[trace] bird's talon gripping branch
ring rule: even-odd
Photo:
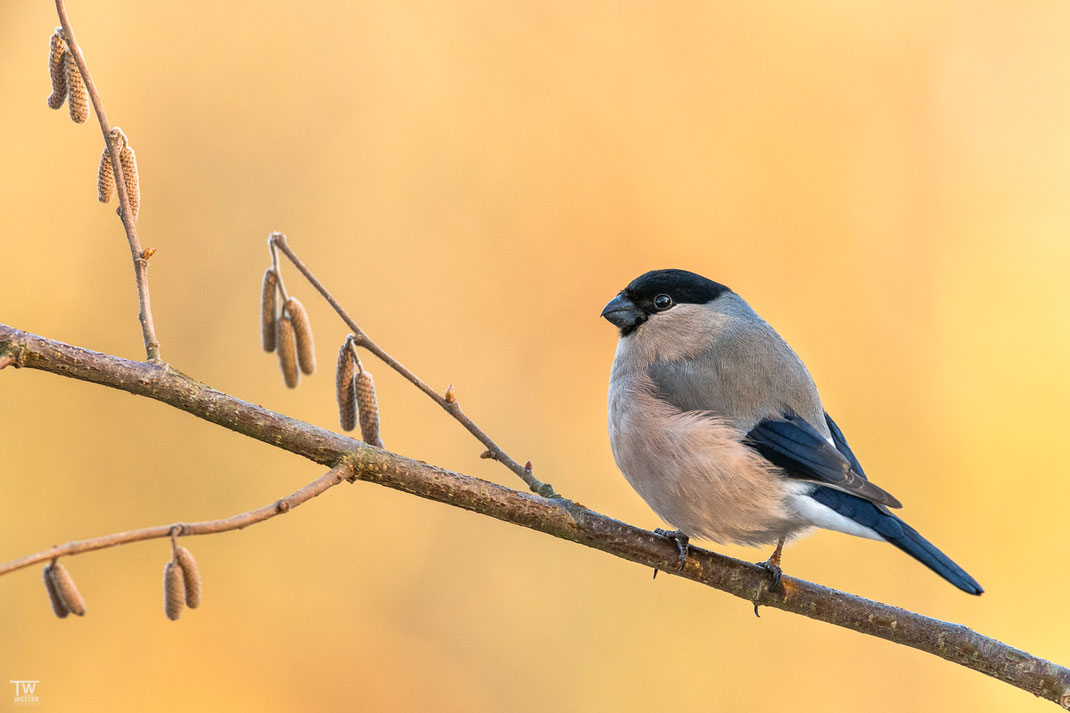
[[[776,591],[781,584],[782,573],[781,562],[782,552],[785,540],[781,537],[774,551],[768,559],[756,564],[766,570],[770,577],[769,587],[769,591]]]
[[[689,552],[689,540],[688,536],[679,530],[667,530],[660,528],[656,528],[654,533],[673,540],[678,550],[678,569],[683,570],[686,564]]]
[[[756,563],[756,564],[766,570],[769,576],[769,583],[768,585],[769,591],[775,591],[781,586],[782,570],[780,566],[772,563],[769,560]]]

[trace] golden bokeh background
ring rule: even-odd
[[[566,494],[597,510],[649,528],[662,525],[615,470],[605,435],[605,390],[616,334],[597,314],[614,293],[645,269],[684,266],[734,287],[784,335],[805,360],[871,477],[905,502],[904,516],[987,587],[983,598],[966,596],[892,547],[822,531],[789,548],[788,573],[968,626],[1044,657],[1069,664],[1066,402],[1070,399],[1070,207],[1070,5],[1060,2],[587,3],[565,2],[71,2],[70,15],[112,122],[126,130],[140,158],[143,244],[159,249],[151,264],[152,301],[165,359],[217,388],[322,426],[336,427],[331,364],[345,329],[290,269],[288,287],[309,305],[324,368],[294,391],[284,389],[274,358],[258,348],[257,296],[268,231],[280,229],[375,339],[438,389],[453,383],[466,410],[514,456]],[[189,540],[205,577],[205,605],[173,624],[163,617],[160,580],[169,545],[159,540],[67,559],[90,607],[85,619],[57,621],[49,610],[37,566],[0,581],[0,681],[38,679],[42,710],[154,710],[597,711],[693,710],[894,711],[1052,710],[1050,703],[924,653],[769,609],[757,620],[744,601],[559,540],[371,485],[355,484],[250,530]],[[57,543],[147,525],[221,517],[267,503],[317,476],[322,468],[148,400],[30,370],[0,372],[1,560]],[[0,3],[0,131],[5,167],[0,184],[0,322],[131,359],[143,356],[127,245],[112,209],[94,201],[100,130],[46,109],[48,38],[56,22],[51,2]],[[409,385],[374,363],[389,449],[516,487],[517,479],[478,456],[480,445]],[[769,552],[724,546],[721,551],[755,561]]]

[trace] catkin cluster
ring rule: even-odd
[[[138,220],[140,205],[140,185],[136,155],[123,131],[118,127],[113,127],[110,132],[111,141],[120,149],[119,157],[125,185],[133,219]],[[106,145],[101,154],[97,178],[98,200],[102,203],[108,203],[115,191],[115,180],[110,147]]]
[[[314,373],[316,364],[313,334],[308,314],[301,302],[296,297],[285,297],[279,310],[279,297],[284,294],[279,276],[274,267],[268,267],[264,273],[261,289],[261,325],[262,347],[267,352],[276,351],[286,387],[295,388],[300,381],[300,371],[309,376]]]
[[[70,117],[77,123],[84,123],[89,117],[89,99],[85,82],[63,35],[62,28],[57,28],[50,39],[49,66],[52,93],[47,99],[47,105],[53,109],[60,109],[64,102],[68,103]]]
[[[184,607],[196,608],[200,605],[202,596],[202,580],[195,560],[189,550],[181,546],[174,546],[173,551],[173,559],[166,564],[164,572],[164,610],[168,619],[175,620],[179,618]]]
[[[53,610],[57,617],[64,618],[72,613],[78,616],[84,616],[86,612],[85,601],[75,584],[72,577],[63,565],[53,562],[44,568],[44,580]]]
[[[362,439],[368,444],[384,448],[380,433],[379,412],[374,382],[371,373],[365,370],[356,355],[351,335],[339,349],[336,373],[336,393],[341,429],[348,431],[354,429],[359,418]]]

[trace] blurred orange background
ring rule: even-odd
[[[797,348],[871,478],[905,502],[904,517],[977,577],[988,593],[970,598],[890,546],[822,531],[788,548],[787,573],[965,625],[1041,656],[1070,665],[1066,429],[1070,244],[1070,5],[1060,2],[573,3],[421,2],[70,2],[70,16],[111,120],[126,131],[140,159],[143,203],[138,228],[153,257],[150,288],[165,359],[214,387],[325,427],[337,427],[330,366],[345,329],[290,269],[283,274],[311,311],[322,370],[290,392],[258,342],[257,301],[269,230],[280,230],[376,340],[438,389],[454,383],[464,408],[510,453],[570,498],[648,529],[662,525],[616,471],[605,435],[605,388],[617,334],[597,313],[628,280],[653,267],[687,267],[734,287]],[[264,710],[488,711],[693,710],[895,711],[1054,710],[1025,692],[914,650],[769,609],[757,620],[747,602],[543,535],[367,484],[355,484],[250,530],[187,540],[205,575],[205,605],[172,624],[162,615],[161,576],[170,546],[159,540],[67,559],[90,607],[84,620],[53,617],[36,566],[0,580],[0,680],[37,679],[42,710]],[[0,372],[1,560],[59,543],[141,526],[221,517],[268,503],[320,474],[322,468],[148,400],[30,370]],[[143,359],[128,249],[113,210],[94,201],[100,130],[46,109],[48,37],[57,23],[51,2],[0,4],[0,135],[3,148],[0,322],[97,350]],[[421,394],[374,363],[388,449],[516,487],[520,481],[478,455],[482,447]],[[724,546],[718,550],[753,561],[769,552]]]

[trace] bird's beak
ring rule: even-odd
[[[624,329],[630,329],[635,327],[643,316],[641,310],[622,292],[612,299],[601,312],[601,316],[619,328]]]

